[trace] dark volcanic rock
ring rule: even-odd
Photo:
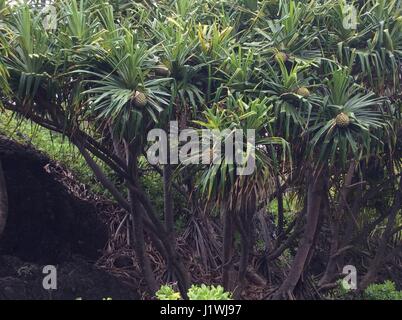
[[[139,299],[137,291],[105,271],[96,268],[93,262],[99,258],[108,238],[106,225],[99,219],[95,206],[90,203],[82,200],[69,193],[66,187],[44,168],[48,165],[53,165],[51,160],[31,147],[19,144],[0,135],[0,158],[4,171],[9,203],[9,215],[5,231],[0,241],[0,300],[7,299],[101,299],[110,297],[114,299]],[[57,269],[57,290],[48,291],[43,288],[42,282],[46,274],[41,273],[44,265],[54,265]]]
[[[46,275],[42,273],[43,267],[39,265],[30,263],[25,263],[15,257],[3,256],[0,259],[0,300],[47,300],[51,299],[64,300],[73,300],[78,298],[92,300],[101,300],[105,298],[111,298],[115,300],[124,299],[140,299],[135,289],[123,283],[115,277],[102,270],[98,269],[85,260],[76,257],[69,262],[63,263],[57,266],[57,290],[48,291],[44,289],[42,283],[43,279]]]
[[[50,264],[55,264],[69,259],[72,253],[80,254],[92,259],[97,259],[107,240],[107,232],[103,223],[98,219],[95,208],[91,205],[75,197],[68,192],[63,184],[58,181],[44,169],[52,160],[30,147],[22,145],[0,136],[0,155],[5,175],[9,201],[9,216],[4,235],[0,243],[0,254],[14,255],[28,261]]]

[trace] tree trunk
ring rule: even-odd
[[[172,264],[178,281],[178,285],[183,298],[187,298],[187,290],[189,286],[189,275],[184,265],[175,249],[174,243],[170,242],[164,225],[160,221],[155,212],[152,204],[144,191],[132,181],[132,182],[126,184],[128,188],[139,202],[139,209],[143,208],[142,224],[146,223],[147,226],[157,239],[157,247],[163,246],[164,250],[162,254],[166,256],[168,261]],[[120,193],[112,182],[107,178],[102,170],[87,151],[82,142],[75,139],[73,142],[78,148],[89,166],[99,181],[112,195],[116,200],[127,212],[131,212],[131,205],[127,199]],[[148,217],[144,221],[145,215]]]
[[[175,273],[178,280],[178,285],[183,298],[186,297],[187,290],[189,286],[189,281],[190,277],[180,257],[175,249],[175,244],[170,241],[166,231],[165,225],[160,222],[149,199],[146,194],[135,185],[129,185],[130,189],[135,191],[134,193],[137,197],[141,203],[145,210],[145,214],[148,216],[150,224],[151,222],[154,228],[157,233],[154,234],[160,239],[160,243],[164,247],[168,262],[170,264],[174,267]]]
[[[143,221],[143,209],[138,201],[131,191],[129,191],[130,196],[130,200],[132,209],[130,213],[133,219],[133,229],[134,247],[139,264],[146,283],[148,288],[149,293],[152,297],[158,289],[158,286],[151,266],[150,261],[146,253],[145,246],[145,241]]]
[[[402,179],[401,177],[399,188],[396,195],[393,206],[390,209],[391,213],[388,219],[386,227],[379,245],[377,249],[376,254],[374,258],[371,262],[368,271],[362,280],[359,290],[363,290],[373,281],[386,256],[387,246],[389,239],[392,235],[393,230],[398,212],[402,211],[401,210],[402,202]]]
[[[5,229],[8,216],[8,198],[6,185],[5,178],[1,161],[0,159],[0,239]]]
[[[243,290],[246,284],[246,280],[247,268],[249,264],[249,257],[252,250],[252,219],[256,212],[256,204],[257,200],[255,194],[247,199],[244,199],[244,203],[246,203],[245,209],[241,211],[241,214],[236,215],[236,221],[238,229],[240,233],[241,239],[241,250],[239,266],[238,279],[236,285],[236,289],[234,293],[235,299],[240,299]]]
[[[337,264],[338,258],[336,254],[339,248],[339,230],[340,222],[339,216],[336,212],[332,215],[330,204],[329,204],[328,196],[324,199],[323,206],[322,206],[329,224],[330,232],[330,248],[328,261],[326,267],[324,274],[318,282],[318,286],[321,287],[332,281],[336,274],[337,268]]]
[[[278,290],[273,296],[273,299],[281,299],[292,294],[294,289],[299,281],[302,274],[306,267],[306,262],[308,258],[315,236],[319,219],[322,199],[322,193],[324,189],[323,175],[322,171],[318,175],[308,174],[307,178],[308,178],[307,204],[306,221],[305,230],[291,268],[286,279]]]
[[[277,198],[278,204],[278,236],[281,237],[283,236],[284,226],[284,216],[283,197],[283,191],[282,193],[279,176],[278,174],[276,177],[277,194],[278,194]]]
[[[334,214],[331,214],[331,209],[327,198],[325,204],[331,234],[329,259],[324,274],[317,285],[321,287],[333,281],[336,275],[340,259],[339,255],[337,255],[340,245],[340,240],[341,220],[343,216],[347,215],[349,209],[348,206],[348,201],[350,190],[356,167],[356,162],[352,161],[347,172],[344,176],[344,182],[341,190],[340,190],[338,202],[339,204],[339,209],[335,209]],[[353,222],[349,222],[348,228],[353,227]],[[346,232],[346,238],[350,235]],[[354,211],[349,214],[354,214]],[[350,229],[351,234],[353,229]]]
[[[165,223],[168,236],[171,241],[174,241],[175,237],[174,236],[174,215],[173,198],[171,184],[172,169],[170,164],[165,164],[163,170],[163,178],[164,200],[164,207]]]
[[[135,245],[136,253],[141,268],[148,287],[149,292],[152,296],[156,292],[157,288],[156,281],[153,276],[149,276],[150,273],[147,267],[145,252],[145,245],[143,239],[144,239],[143,222],[142,217],[138,218],[139,213],[139,207],[137,197],[130,192],[132,198],[131,201],[127,201],[123,196],[116,188],[114,184],[107,178],[100,167],[99,167],[80,141],[74,141],[86,161],[88,165],[94,173],[99,182],[108,190],[110,191],[112,195],[123,208],[128,211],[133,218],[134,224],[135,225],[134,236],[136,241]]]
[[[134,247],[141,271],[143,275],[147,285],[149,293],[153,296],[158,289],[158,287],[154,273],[149,259],[146,253],[145,241],[144,218],[146,216],[145,211],[135,194],[129,188],[128,194],[128,198],[130,205],[130,214],[133,220],[133,229]],[[138,180],[138,172],[137,153],[130,148],[129,144],[125,143],[125,149],[127,165],[129,169],[129,174],[135,182]]]
[[[327,284],[332,281],[336,273],[337,269],[337,259],[338,261],[336,254],[339,248],[339,224],[335,221],[330,221],[330,228],[331,234],[330,247],[329,258],[324,274],[320,280],[318,284],[319,287],[323,286]],[[334,218],[332,217],[328,217],[333,220]]]
[[[223,244],[222,279],[222,284],[225,289],[229,291],[231,290],[231,277],[233,266],[232,255],[233,257],[233,220],[231,212],[227,210],[224,210],[224,214],[223,219],[224,219],[223,230]]]

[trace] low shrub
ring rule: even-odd
[[[204,284],[200,285],[192,285],[188,291],[188,296],[189,300],[231,300],[232,296],[230,292],[226,292],[222,286],[208,286]],[[180,293],[175,291],[171,285],[164,285],[157,291],[156,296],[158,300],[177,300],[181,299]]]
[[[397,290],[394,282],[388,280],[381,284],[373,284],[367,287],[364,292],[363,297],[368,300],[402,300],[402,291]]]

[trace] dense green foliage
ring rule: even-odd
[[[40,7],[22,3],[12,6],[0,0],[0,106],[58,134],[54,154],[66,151],[62,136],[68,140],[81,155],[72,167],[86,180],[96,179],[132,218],[134,246],[139,266],[151,295],[172,276],[177,281],[183,297],[201,294],[206,287],[188,292],[189,285],[194,282],[187,266],[195,262],[205,275],[220,270],[215,279],[238,298],[249,287],[249,274],[279,290],[270,290],[272,298],[304,297],[303,285],[317,286],[316,290],[308,289],[310,296],[316,298],[337,280],[344,264],[353,263],[363,278],[361,291],[374,281],[384,266],[400,264],[401,229],[401,137],[402,3],[398,0],[353,1],[353,11],[344,0],[281,0],[245,1],[215,0],[111,1],[79,0],[51,2],[56,10],[54,29],[43,23],[47,15]],[[169,121],[177,121],[180,129],[255,130],[255,155],[242,146],[238,148],[245,159],[253,158],[256,169],[249,175],[236,175],[239,166],[224,159],[218,164],[148,164],[144,156],[149,146],[147,136],[153,128],[169,128]],[[158,278],[153,270],[159,270],[146,253],[147,245],[151,245],[162,255],[168,271]],[[271,267],[278,265],[288,269],[287,275],[272,275]],[[183,242],[191,248],[186,251],[176,250]],[[214,145],[207,152],[214,154]]]
[[[391,281],[385,281],[384,283],[380,284],[372,284],[367,288],[365,289],[364,293],[364,297],[368,300],[402,300],[402,291],[400,291],[396,290],[395,283]]]
[[[99,194],[103,193],[104,189],[100,187],[78,151],[66,138],[59,134],[50,131],[20,118],[20,119],[14,117],[9,113],[4,113],[0,114],[0,133],[5,135],[21,143],[32,145],[37,149],[47,154],[50,158],[59,162],[71,170],[79,179],[83,183],[91,187],[93,191]]]

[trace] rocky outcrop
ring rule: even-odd
[[[33,263],[24,262],[15,257],[9,256],[0,256],[0,300],[63,300],[72,300],[76,299],[93,300],[99,300],[111,298],[114,300],[125,299],[138,299],[139,297],[135,289],[125,284],[105,271],[98,269],[92,264],[85,260],[74,256],[70,261],[57,265],[57,290],[45,290],[42,285],[43,279],[46,275],[42,273],[44,266]]]
[[[78,297],[90,299],[97,299],[105,297],[133,299],[137,297],[135,290],[124,285],[116,278],[105,272],[94,267],[94,262],[100,257],[108,239],[107,228],[100,218],[94,205],[71,194],[65,186],[45,168],[54,165],[50,159],[30,146],[19,144],[0,135],[0,159],[3,168],[8,197],[8,217],[5,229],[0,242],[0,299],[74,299]],[[43,265],[56,265],[58,272],[58,290],[50,293],[42,288],[43,275],[42,270]]]
[[[56,264],[69,259],[72,254],[81,254],[91,259],[97,259],[107,240],[107,232],[103,223],[98,219],[95,208],[90,204],[75,197],[68,192],[63,184],[45,170],[45,167],[52,164],[51,160],[31,147],[20,144],[0,136],[0,157],[4,172],[8,196],[8,221],[2,238],[0,242],[0,254],[14,255],[24,260],[49,264]]]

